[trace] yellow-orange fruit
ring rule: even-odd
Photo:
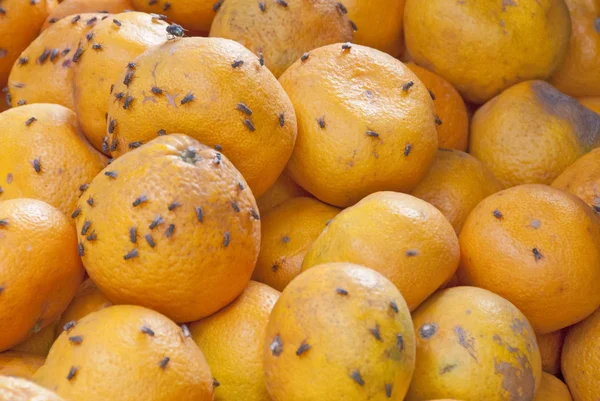
[[[598,97],[589,97],[579,98],[580,103],[589,109],[600,115],[600,96]]]
[[[64,401],[63,399],[54,393],[39,386],[32,382],[19,378],[4,376],[0,376],[0,401]]]
[[[468,143],[469,123],[466,106],[462,98],[456,89],[450,83],[440,76],[421,67],[413,63],[406,64],[417,76],[423,83],[430,93],[433,100],[437,119],[436,119],[438,138],[438,147],[466,151]]]
[[[249,281],[258,256],[260,240],[260,223],[255,200],[243,177],[225,156],[184,135],[172,134],[158,138],[116,160],[93,179],[79,203],[81,213],[77,219],[77,229],[83,262],[91,278],[108,299],[117,304],[133,304],[149,307],[166,315],[177,322],[189,322],[208,316],[230,303],[243,291]]]
[[[268,70],[260,65],[257,57],[238,43],[228,40],[216,38],[186,38],[170,41],[163,45],[150,49],[135,59],[135,69],[127,69],[115,84],[108,115],[108,134],[105,139],[114,157],[118,156],[165,133],[181,132],[223,152],[235,165],[244,176],[256,196],[260,196],[273,184],[284,168],[292,152],[296,137],[296,118],[292,104],[282,87]],[[118,94],[125,94],[120,100],[116,98]]]
[[[600,2],[596,0],[565,0],[570,12],[572,30],[568,52],[565,60],[551,78],[549,82],[563,92],[573,97],[594,96],[600,96]]]
[[[304,257],[309,248],[330,221],[341,211],[337,208],[324,204],[314,198],[298,197],[290,200],[272,209],[267,213],[262,215],[261,230],[261,247],[255,269],[252,276],[254,280],[261,282],[281,291],[300,273]]]
[[[105,14],[79,14],[69,18],[62,19],[40,34],[21,54],[11,70],[8,82],[8,90],[14,106],[20,103],[28,104],[37,103],[49,103],[58,104],[73,110],[73,66],[72,57],[78,46],[82,41],[86,41],[86,35]]]
[[[555,376],[560,374],[561,370],[561,355],[565,337],[567,332],[567,329],[560,330],[541,335],[537,335],[537,342],[539,347],[542,360],[542,370]]]
[[[156,13],[166,15],[168,20],[181,25],[188,30],[200,32],[207,32],[209,31],[216,12],[224,0],[151,0],[131,0],[136,10],[151,13]]]
[[[0,353],[0,377],[5,376],[10,376],[30,379],[37,370],[44,364],[45,358],[41,356],[37,355],[14,351],[8,351]],[[0,388],[0,400],[2,400],[2,391]],[[13,401],[12,399],[8,401]]]
[[[561,380],[555,377],[550,374],[544,372],[542,375],[541,384],[532,401],[573,401],[568,388]]]
[[[70,110],[62,106],[49,104],[34,104],[8,110],[0,114],[0,124],[3,128],[0,135],[0,200],[25,197],[39,199],[52,205],[68,216],[74,211],[79,195],[78,187],[94,177],[106,164],[106,158],[96,151],[86,140],[80,130],[75,114]]]
[[[291,178],[322,201],[337,206],[349,206],[370,194],[380,190],[410,191],[420,182],[433,162],[437,145],[437,137],[433,103],[427,89],[405,65],[385,53],[359,45],[335,44],[312,50],[307,60],[295,62],[279,80],[294,104],[298,120],[298,139],[288,166]]]
[[[448,397],[469,401],[483,400],[490,401],[527,401],[532,399],[541,381],[541,360],[534,333],[526,318],[513,304],[488,291],[473,287],[456,287],[438,292],[426,301],[413,314],[417,348],[415,373],[406,400],[411,401]]]
[[[225,308],[206,318],[191,324],[189,328],[193,339],[203,352],[211,369],[212,374],[215,379],[215,401],[270,401],[265,385],[263,363],[263,345],[269,316],[279,296],[279,292],[261,283],[250,281],[247,287],[237,299]]]
[[[108,13],[121,13],[127,10],[132,10],[133,8],[131,0],[96,0],[92,1],[86,0],[64,0],[56,7],[52,9],[41,28],[41,32],[45,30],[62,19],[69,16],[74,17],[78,14],[89,13],[105,13],[98,18],[100,19]],[[86,17],[81,16],[82,19]]]
[[[77,322],[77,321],[91,313],[101,310],[112,305],[112,304],[105,295],[101,292],[90,278],[88,278],[82,283],[70,304],[61,316],[55,331],[55,337],[58,337],[63,330],[73,321]]]
[[[441,212],[428,203],[409,195],[391,192],[380,192],[368,196],[354,206],[346,209],[333,219],[314,242],[304,258],[302,269],[306,270],[316,265],[333,262],[347,262],[360,264],[380,272],[397,286],[412,311],[453,275],[458,265],[460,252],[456,235],[451,225]]]
[[[600,116],[583,107],[578,101],[560,92],[544,81],[528,81],[513,86],[477,110],[473,118],[471,128],[469,152],[488,166],[505,187],[532,183],[549,184],[572,163],[587,152],[600,145]]]
[[[382,275],[370,269],[349,263],[332,263],[316,267],[300,275],[286,287],[270,315],[264,347],[264,364],[267,389],[273,401],[319,401],[331,399],[342,399],[348,401],[403,399],[411,380],[415,362],[415,347],[414,330],[407,305],[397,288]]]
[[[0,332],[0,351],[4,351],[23,341],[30,335],[38,332],[56,319],[66,309],[83,277],[84,272],[77,251],[76,237],[72,226],[66,217],[57,209],[39,200],[27,199],[13,199],[0,202],[0,270],[2,274],[0,285],[0,320],[10,322]]]
[[[148,401],[213,401],[213,381],[209,367],[201,351],[190,337],[185,335],[181,328],[169,319],[155,311],[137,306],[123,305],[109,307],[88,315],[60,335],[51,350],[45,363],[34,375],[35,382],[54,391],[68,401],[104,401],[108,400],[139,401],[141,397]]]
[[[11,351],[14,351],[41,356],[45,358],[49,351],[55,339],[55,334],[58,323],[58,318],[56,320],[32,335],[27,339],[21,343],[11,348]]]
[[[600,212],[600,147],[584,155],[571,165],[560,175],[556,178],[552,184],[553,187],[567,191],[577,196],[591,206],[598,212]]]
[[[74,109],[77,114],[82,129],[88,139],[96,149],[101,150],[108,155],[108,150],[103,144],[102,140],[106,133],[107,123],[107,113],[110,101],[114,101],[112,86],[133,59],[150,47],[163,43],[167,40],[166,23],[157,16],[136,12],[128,12],[113,15],[97,23],[89,33],[93,39],[83,41],[74,51],[72,60],[75,65],[73,82],[74,88]]]
[[[340,3],[334,0],[288,1],[257,2],[254,0],[227,0],[222,2],[211,27],[210,36],[231,39],[240,43],[262,58],[266,67],[277,77],[281,76],[287,68],[307,52],[325,45],[351,41],[353,36],[353,28]]]
[[[458,234],[468,216],[478,203],[488,196],[501,190],[502,186],[487,167],[473,156],[457,150],[439,149],[433,165],[428,173],[418,186],[412,191],[412,195],[428,202],[439,209],[450,222]]]
[[[571,29],[568,8],[563,0],[489,0],[469,1],[458,3],[454,0],[407,0],[405,10],[405,34],[407,47],[416,63],[442,76],[455,86],[467,101],[480,104],[485,102],[516,83],[533,79],[546,79],[556,70],[567,54]]]
[[[460,235],[461,261],[458,273],[461,283],[488,289],[510,301],[522,311],[534,328],[537,334],[544,334],[555,331],[581,321],[592,313],[600,306],[600,293],[597,286],[600,281],[600,221],[591,208],[571,194],[543,185],[522,185],[499,192],[483,200],[472,212],[464,225]]]
[[[271,187],[262,195],[256,199],[259,210],[264,213],[281,204],[293,198],[303,196],[310,196],[310,194],[303,189],[289,177],[289,175],[285,169]]]
[[[569,329],[563,348],[561,365],[563,375],[575,401],[595,401],[600,393],[600,382],[598,379],[598,372],[600,372],[600,309],[585,320]]]

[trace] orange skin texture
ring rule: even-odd
[[[247,287],[237,299],[225,308],[207,318],[190,324],[190,330],[193,339],[203,352],[211,368],[211,372],[219,384],[215,389],[214,401],[271,401],[267,392],[264,378],[263,359],[263,345],[269,316],[280,295],[279,292],[264,284],[250,281]]]
[[[226,157],[187,136],[174,134],[160,137],[116,160],[94,179],[80,201],[81,213],[77,219],[77,232],[85,253],[82,259],[87,271],[100,290],[115,304],[136,304],[159,311],[177,322],[189,322],[208,316],[230,303],[243,291],[249,281],[257,259],[260,243],[260,223],[254,198],[243,177]],[[132,204],[142,195],[148,200],[136,206]],[[117,178],[110,178],[104,172],[115,172]],[[202,222],[198,217],[197,207],[202,208]],[[136,228],[133,244],[130,230]],[[133,250],[138,255],[125,259]],[[171,224],[175,224],[170,235],[168,230]],[[93,207],[86,201],[93,197]],[[151,227],[159,215],[162,219]],[[89,226],[88,230],[82,230],[87,221]],[[153,277],[150,281],[139,277]],[[172,210],[167,209],[176,202]]]
[[[105,20],[98,22],[90,32],[93,36],[93,40],[82,42],[83,53],[75,64],[73,77],[74,93],[74,109],[78,116],[83,131],[90,142],[96,149],[101,150],[103,138],[106,134],[107,123],[106,115],[111,97],[111,85],[117,81],[129,62],[150,47],[161,44],[167,40],[166,22],[155,18],[148,14],[136,12],[129,12],[113,15]],[[100,44],[102,49],[93,49],[93,44]],[[121,23],[120,27],[112,21],[115,19]]]
[[[7,0],[2,2],[2,7],[5,12],[2,16],[0,23],[0,43],[2,43],[0,50],[0,88],[5,86],[14,63],[22,52],[37,36],[40,28],[44,20],[52,8],[55,4],[55,0],[41,0],[32,5],[30,1],[16,0]]]
[[[160,313],[138,306],[121,305],[109,307],[86,316],[67,332],[63,332],[55,342],[45,363],[34,375],[34,382],[54,391],[68,401],[102,401],[109,400],[136,401],[142,399],[149,401],[213,401],[212,375],[203,354],[191,338],[185,337],[180,327]],[[77,370],[71,380],[66,379],[74,366]],[[81,337],[81,343],[73,342],[71,337]],[[149,328],[154,335],[142,331],[143,327]],[[165,357],[169,358],[166,365],[160,367]]]
[[[596,0],[565,0],[570,12],[572,31],[569,48],[566,58],[558,70],[554,73],[549,82],[564,93],[575,97],[600,96],[600,3]]]
[[[541,360],[534,333],[526,318],[513,304],[488,291],[473,287],[457,287],[437,292],[413,313],[417,348],[415,374],[405,401],[413,401],[450,397],[467,401],[527,401],[532,399],[541,381]]]
[[[27,199],[13,199],[0,202],[0,219],[6,223],[0,226],[0,271],[2,271],[2,302],[0,306],[0,319],[11,322],[0,333],[0,351],[6,350],[20,343],[57,319],[70,302],[83,278],[84,271],[77,253],[76,237],[73,227],[65,216],[57,209],[39,200]]]
[[[68,307],[61,316],[55,331],[55,337],[59,336],[67,323],[73,321],[77,322],[82,318],[94,312],[98,311],[107,307],[112,306],[112,304],[108,299],[96,286],[90,278],[87,278],[80,286],[77,292]]]
[[[4,401],[66,401],[57,395],[27,380],[8,376],[0,376],[0,400]]]
[[[552,184],[553,187],[567,191],[575,195],[591,206],[600,208],[600,147],[590,152],[583,156],[565,170],[561,175],[556,178]]]
[[[407,47],[416,63],[440,75],[454,85],[467,101],[482,104],[514,84],[531,79],[546,79],[555,71],[567,54],[571,29],[568,9],[563,0],[532,0],[517,2],[513,0],[487,0],[458,3],[454,0],[434,0],[425,2],[418,0],[407,0],[405,10],[405,35]],[[497,55],[506,55],[499,60]]]
[[[402,401],[411,380],[415,362],[415,347],[414,330],[407,305],[402,296],[392,283],[380,274],[370,269],[349,263],[330,263],[313,268],[294,279],[281,295],[270,316],[265,339],[264,352],[265,379],[269,393],[273,401],[317,401],[334,399],[352,401],[372,400],[376,401],[393,400]]]
[[[571,325],[584,319],[600,306],[600,295],[597,284],[600,280],[600,221],[592,209],[574,195],[543,185],[532,185],[514,187],[497,193],[483,200],[471,213],[460,234],[461,261],[458,274],[461,283],[488,289],[514,303],[527,317],[538,334],[549,333]]]
[[[209,35],[237,41],[256,54],[262,53],[266,67],[278,78],[306,52],[330,44],[353,41],[353,30],[347,16],[340,11],[337,0],[288,1],[285,7],[274,1],[265,2],[265,12],[261,10],[257,2],[253,0],[229,0],[222,3],[212,24]]]
[[[111,147],[116,138],[118,145],[112,155],[117,157],[130,150],[129,143],[137,141],[146,142],[155,138],[161,129],[167,133],[182,132],[211,147],[220,146],[223,152],[235,165],[245,177],[256,196],[262,195],[276,180],[284,168],[292,152],[296,138],[296,118],[292,104],[281,86],[269,71],[260,65],[257,57],[238,43],[221,38],[185,38],[170,41],[160,46],[154,47],[135,59],[135,71],[126,70],[115,83],[112,100],[109,106],[109,121],[116,120],[114,134],[106,134]],[[125,109],[125,97],[119,101],[114,95],[122,92],[134,98],[133,103]],[[132,73],[132,79],[128,87],[122,82]],[[231,65],[237,60],[245,62],[236,68]],[[245,112],[238,109],[240,103],[250,109]],[[163,91],[160,95],[152,92],[153,86]],[[195,97],[186,103],[184,99],[190,94]],[[278,118],[283,113],[283,127]],[[198,63],[199,58],[206,62]]]
[[[411,194],[431,204],[440,210],[452,225],[458,235],[471,211],[476,207],[478,203],[488,196],[503,189],[500,183],[486,166],[471,155],[457,150],[439,149],[434,164],[426,176]]]
[[[589,109],[600,115],[600,97],[586,97],[582,98],[579,98],[580,103]]]
[[[79,20],[73,23],[71,18],[66,18],[57,22],[49,29],[41,33],[23,52],[18,58],[28,58],[27,64],[21,64],[19,60],[16,61],[9,77],[8,86],[10,95],[13,100],[13,105],[22,100],[28,104],[37,103],[50,103],[62,105],[70,109],[74,109],[73,98],[73,66],[72,57],[77,48],[80,41],[86,41],[85,35],[92,29],[94,24],[88,25],[87,21],[95,17],[99,20],[107,14],[79,14]],[[42,64],[39,59],[46,51],[48,55],[47,59]],[[55,49],[59,52],[53,60],[50,52]],[[69,50],[64,56],[61,52]]]
[[[193,31],[208,32],[215,15],[213,8],[215,4],[215,0],[158,0],[153,4],[149,4],[149,0],[131,0],[135,9],[142,12],[162,14],[167,16],[168,20],[181,25],[186,29]],[[171,4],[165,9],[167,3]],[[188,31],[187,36],[191,36]]]
[[[55,332],[58,324],[58,320],[56,320],[31,336],[23,342],[11,348],[11,351],[15,351],[46,357],[55,339]]]
[[[567,386],[559,379],[550,374],[544,372],[542,374],[542,378],[540,387],[536,393],[532,401],[573,401],[571,395]]]
[[[294,104],[298,120],[298,139],[287,169],[292,179],[320,200],[333,205],[343,207],[352,205],[371,193],[383,190],[412,191],[424,176],[434,160],[437,142],[433,103],[425,86],[404,64],[383,52],[357,45],[348,50],[343,50],[341,43],[312,50],[307,61],[297,61],[279,79]],[[406,91],[401,88],[410,82],[414,82]]]
[[[309,248],[326,226],[341,210],[325,204],[313,198],[299,197],[290,200],[272,209],[262,217],[261,230],[261,248],[255,269],[252,276],[254,280],[261,282],[281,291],[300,273],[304,257]]]
[[[0,114],[0,124],[3,128],[0,134],[0,185],[2,189],[0,200],[4,200],[23,197],[39,199],[52,205],[68,216],[73,212],[79,196],[78,188],[81,184],[90,180],[106,165],[106,158],[92,147],[81,133],[75,114],[70,110],[62,106],[49,104],[34,104],[12,109]],[[40,173],[35,170],[34,160],[39,160]],[[28,120],[33,116],[36,120],[27,125]]]
[[[600,370],[600,309],[585,320],[570,328],[566,337],[562,353],[562,372],[573,397],[574,401],[595,401],[600,391],[600,382],[598,379],[598,373]]]
[[[58,21],[68,16],[74,16],[78,14],[89,13],[95,13],[106,12],[115,14],[124,12],[126,10],[132,10],[133,6],[131,0],[95,0],[92,2],[88,0],[64,0],[50,12],[41,28],[42,32],[47,29]],[[107,15],[106,13],[101,16]]]
[[[539,347],[542,360],[542,367],[543,371],[556,376],[560,374],[561,370],[561,354],[567,330],[563,329],[557,331],[537,336],[537,342]]]
[[[412,311],[438,288],[452,277],[458,265],[460,252],[456,235],[451,225],[441,212],[428,203],[410,195],[391,192],[379,192],[366,197],[354,206],[346,209],[330,222],[313,244],[305,256],[302,267],[304,271],[322,263],[345,262],[360,264],[375,270],[382,274],[397,286]]]
[[[587,152],[600,145],[600,116],[584,107],[576,100],[558,91],[543,81],[528,81],[513,86],[477,110],[473,118],[471,128],[469,152],[488,166],[505,187],[535,183],[548,185],[570,165]]]
[[[12,351],[8,351],[6,352],[0,353],[0,377],[5,376],[12,376],[27,379],[31,379],[34,373],[44,364],[45,358],[41,356],[22,352]],[[2,395],[1,389],[0,392],[0,400],[3,400]]]
[[[450,83],[440,76],[412,63],[410,63],[406,66],[412,70],[426,87],[429,90],[433,93],[435,111],[441,122],[437,127],[438,137],[438,147],[466,151],[468,143],[469,123],[466,106],[462,98],[456,89]]]
[[[257,204],[260,211],[264,213],[289,200],[296,197],[308,197],[312,196],[290,178],[286,170],[285,169],[275,182],[264,194],[257,198]]]

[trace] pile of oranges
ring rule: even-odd
[[[599,401],[600,388],[600,0],[35,0],[0,0],[0,84],[7,99],[0,112],[0,401]]]

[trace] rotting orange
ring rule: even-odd
[[[325,204],[313,198],[298,197],[291,199],[272,209],[267,213],[262,215],[261,230],[261,247],[255,269],[252,276],[254,280],[261,282],[281,291],[300,273],[304,257],[309,248],[326,226],[341,210]]]
[[[488,289],[510,301],[522,311],[534,328],[537,334],[544,334],[558,330],[583,320],[600,306],[600,295],[597,284],[600,280],[600,221],[592,209],[572,194],[544,185],[522,185],[499,192],[483,200],[468,217],[460,234],[461,261],[458,274],[461,283]]]
[[[600,115],[600,96],[598,97],[589,97],[579,98],[580,103],[589,109]]]
[[[413,314],[417,347],[415,372],[406,400],[411,401],[451,397],[460,400],[513,401],[527,401],[532,399],[541,381],[541,360],[534,333],[526,318],[513,304],[489,291],[473,287],[456,287],[436,293],[421,305]]]
[[[466,106],[462,98],[456,89],[450,83],[440,76],[413,63],[406,64],[418,77],[428,90],[433,101],[437,118],[436,120],[438,137],[438,147],[466,151],[468,143],[469,123]]]
[[[38,103],[49,103],[58,104],[73,110],[73,66],[72,57],[81,41],[86,41],[86,36],[94,25],[87,22],[100,20],[106,14],[78,14],[70,18],[66,18],[57,22],[50,28],[40,34],[23,52],[15,63],[8,80],[8,90],[14,105],[21,103],[27,104]]]
[[[106,308],[86,316],[60,335],[51,350],[45,363],[34,375],[35,382],[54,391],[68,401],[104,401],[108,400],[137,401],[142,396],[147,401],[213,401],[213,381],[209,367],[201,351],[190,337],[176,324],[158,312],[138,306],[121,305]]]
[[[60,314],[66,309],[83,277],[84,272],[77,251],[76,235],[68,219],[57,209],[41,201],[32,199],[13,199],[0,202],[0,269],[2,273],[0,284],[0,320],[10,322],[0,333],[0,351],[6,350],[20,343],[57,319]]]
[[[70,16],[74,18],[77,14],[92,13],[105,13],[99,19],[108,13],[121,13],[127,10],[132,10],[133,8],[131,0],[96,0],[92,1],[86,0],[64,0],[56,7],[52,9],[41,28],[41,32],[45,30],[62,19]]]
[[[84,133],[95,148],[107,154],[109,150],[104,146],[102,140],[106,134],[107,124],[107,118],[106,114],[113,95],[112,86],[133,59],[150,47],[163,43],[167,40],[167,23],[162,20],[160,16],[137,12],[129,12],[113,15],[96,23],[95,27],[89,32],[91,39],[82,41],[74,51],[71,59],[75,66],[73,82],[74,88],[74,108]],[[89,19],[85,22],[90,23]]]
[[[64,401],[62,398],[52,392],[41,387],[32,382],[24,379],[6,376],[0,376],[0,401]]]
[[[486,166],[474,157],[468,154],[457,150],[439,149],[432,167],[420,184],[411,192],[412,195],[425,201],[438,208],[451,223],[458,235],[466,219],[479,202],[488,196],[501,190],[502,186],[500,183]]]
[[[562,93],[543,81],[527,81],[511,87],[477,110],[473,118],[471,128],[469,152],[488,166],[505,187],[523,184],[549,184],[570,165],[587,152],[600,145],[600,116],[584,107],[575,99]]]
[[[191,324],[189,328],[193,339],[203,352],[209,365],[216,384],[215,391],[215,401],[270,401],[265,385],[263,363],[263,346],[269,315],[281,293],[264,284],[251,281],[239,297],[229,305],[211,316]]]
[[[568,329],[562,329],[560,330],[537,336],[537,342],[539,347],[542,360],[542,367],[543,371],[556,376],[560,374],[561,370],[561,355],[565,337]]]
[[[336,206],[350,206],[371,193],[384,190],[405,192],[414,189],[427,172],[434,160],[437,147],[437,136],[433,102],[425,86],[409,68],[389,55],[374,49],[352,44],[335,44],[312,50],[306,58],[295,63],[281,76],[280,81],[294,105],[298,120],[298,137],[288,168],[292,179],[320,200]]]
[[[83,262],[91,278],[112,303],[141,305],[158,311],[178,322],[189,322],[208,316],[230,303],[243,291],[251,277],[260,247],[260,219],[252,192],[242,176],[225,156],[184,135],[173,134],[160,137],[117,159],[91,181],[79,203],[80,214],[77,219],[77,231]]]
[[[281,204],[293,198],[302,196],[305,197],[311,195],[303,189],[289,177],[287,170],[284,170],[271,187],[262,195],[256,199],[258,207],[261,213],[264,213]]]
[[[415,336],[409,310],[401,294],[393,284],[379,273],[365,267],[347,263],[332,263],[315,267],[297,277],[286,287],[270,315],[264,346],[264,364],[267,389],[273,401],[320,401],[334,398],[349,401],[403,399],[411,380],[415,362]]]
[[[45,358],[38,355],[14,351],[8,351],[0,353],[0,376],[10,376],[30,379],[37,370],[44,364]],[[1,395],[2,393],[0,389],[0,400],[2,400]]]
[[[11,348],[11,351],[14,351],[46,357],[55,339],[55,334],[58,323],[58,318],[56,320],[40,330],[39,332],[33,334],[23,342]]]
[[[563,0],[485,0],[473,1],[439,0],[407,0],[405,10],[405,34],[407,46],[416,64],[420,65],[440,75],[453,84],[466,100],[480,105],[516,83],[534,79],[546,79],[557,69],[567,54],[571,29],[568,8]]]
[[[306,53],[319,47],[335,43],[350,42],[353,37],[353,28],[347,16],[345,7],[335,0],[283,1],[256,2],[255,0],[227,0],[222,2],[211,27],[210,36],[231,39],[237,41],[256,54],[276,77],[281,76],[285,70]]]
[[[456,235],[451,225],[441,212],[429,203],[407,194],[388,192],[378,192],[366,197],[354,206],[346,209],[336,216],[323,231],[306,253],[302,267],[304,271],[322,263],[345,262],[360,264],[380,272],[397,286],[412,311],[443,284],[451,278],[458,266],[460,252]]]
[[[169,20],[181,25],[188,30],[193,31],[207,33],[210,29],[211,25],[216,13],[222,4],[224,0],[131,0],[136,10],[150,13],[154,13],[166,15]]]
[[[553,187],[567,191],[575,195],[591,206],[600,214],[600,147],[586,154],[579,159],[565,170],[556,178],[552,184]]]
[[[571,395],[567,386],[559,379],[550,374],[544,372],[542,375],[541,384],[532,401],[573,401]]]
[[[3,128],[0,135],[0,200],[25,197],[43,200],[55,207],[68,216],[74,211],[80,193],[78,189],[81,184],[93,178],[106,164],[106,159],[89,144],[81,132],[74,112],[62,106],[50,104],[34,104],[8,110],[0,114],[0,124]]]
[[[243,175],[256,197],[262,195],[276,180],[284,168],[293,150],[297,129],[294,108],[283,88],[268,70],[261,65],[257,57],[238,43],[220,38],[182,38],[152,48],[133,60],[135,67],[126,69],[115,84],[108,112],[108,128],[105,140],[113,156],[118,156],[165,133],[184,133],[211,147],[223,152]]]

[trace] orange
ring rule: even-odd
[[[0,202],[0,269],[2,276],[0,283],[0,320],[10,322],[0,332],[0,351],[4,351],[22,342],[30,335],[38,332],[56,319],[67,307],[83,277],[84,272],[77,251],[76,235],[68,219],[57,209],[41,201],[30,199],[14,199]]]
[[[561,370],[561,354],[567,330],[563,329],[557,331],[537,336],[537,342],[539,347],[542,360],[542,367],[543,371],[556,376],[560,374]]]
[[[591,208],[587,207],[581,200],[570,194],[544,185],[523,185],[499,192],[483,200],[469,216],[460,234],[461,261],[458,273],[461,283],[487,289],[509,300],[523,312],[538,334],[545,334],[566,327],[584,319],[600,306],[600,293],[597,286],[600,281],[600,221]]]
[[[264,361],[266,385],[273,401],[317,401],[337,399],[348,401],[403,399],[411,379],[415,362],[415,343],[413,327],[407,305],[400,293],[393,284],[380,274],[364,267],[347,263],[332,263],[316,267],[300,275],[288,285],[277,302],[269,319],[264,348]]]
[[[135,68],[125,70],[115,84],[108,112],[109,125],[107,139],[113,156],[118,156],[160,135],[181,132],[223,152],[235,165],[245,177],[256,196],[260,196],[273,184],[284,168],[292,152],[296,137],[296,118],[292,104],[281,86],[269,71],[260,65],[257,57],[238,43],[218,38],[186,38],[173,40],[148,50],[134,60]]]
[[[333,219],[314,242],[304,258],[302,269],[306,270],[316,265],[333,262],[347,262],[360,264],[380,272],[397,286],[412,311],[438,288],[452,277],[458,265],[460,252],[456,235],[451,225],[441,212],[431,205],[410,195],[391,192],[380,192],[368,196],[354,206],[346,209]]]
[[[54,391],[68,401],[103,401],[110,400],[131,401],[143,399],[149,401],[213,401],[213,381],[209,367],[202,353],[191,338],[185,335],[181,328],[164,316],[152,310],[137,306],[122,305],[106,308],[85,317],[61,334],[52,348],[45,363],[34,376],[35,382]]]
[[[114,98],[111,90],[112,86],[131,61],[145,50],[151,47],[162,43],[167,40],[166,23],[157,16],[136,12],[129,12],[113,15],[97,23],[93,29],[88,33],[92,35],[92,41],[85,40],[74,51],[72,60],[75,65],[73,82],[74,88],[74,108],[84,133],[95,148],[108,154],[108,150],[103,147],[103,138],[106,134],[108,104]]]
[[[550,83],[566,94],[576,97],[593,96],[600,96],[600,77],[598,71],[600,71],[600,19],[600,2],[596,0],[565,0],[570,12],[572,31],[568,53],[566,58],[559,68],[550,79]]]
[[[262,217],[261,232],[261,247],[252,279],[266,284],[280,291],[284,289],[300,272],[305,254],[314,241],[318,237],[329,222],[341,211],[337,208],[324,204],[313,198],[300,197],[291,199],[272,209]]]
[[[510,302],[488,291],[473,287],[456,287],[438,292],[426,301],[413,314],[417,349],[415,374],[405,401],[424,400],[449,397],[461,400],[512,401],[531,401],[541,381],[541,360],[534,333],[525,316]]]
[[[32,335],[27,339],[21,343],[11,348],[11,351],[16,351],[46,357],[55,339],[55,334],[58,323],[58,318],[56,320]]]
[[[8,351],[6,352],[0,353],[0,377],[7,376],[19,377],[21,378],[30,379],[37,370],[44,364],[45,358],[41,356],[27,353],[12,351]],[[0,388],[0,400],[2,400],[2,391]],[[0,384],[1,389],[2,384]]]
[[[77,231],[84,264],[91,278],[111,302],[118,304],[133,304],[149,307],[166,315],[177,322],[188,322],[208,316],[230,303],[243,291],[249,281],[258,256],[260,240],[260,219],[252,192],[242,176],[225,156],[186,136],[174,134],[160,137],[116,160],[92,180],[79,203],[80,214],[77,220]]]
[[[421,183],[412,191],[412,195],[428,202],[439,209],[450,222],[458,235],[463,225],[468,216],[478,203],[488,196],[503,189],[500,183],[486,166],[471,155],[457,150],[439,149],[436,158],[432,167]]]
[[[168,20],[181,25],[185,28],[192,31],[208,32],[217,10],[222,1],[208,0],[131,0],[136,10],[151,13],[156,13],[166,15]]]
[[[505,187],[532,183],[549,184],[572,163],[587,152],[600,145],[600,116],[583,107],[578,101],[558,91],[547,83],[540,81],[528,81],[513,86],[477,110],[473,118],[471,128],[469,152],[488,166]]]
[[[64,0],[56,7],[52,9],[42,26],[41,31],[43,31],[62,19],[67,19],[64,17],[74,17],[78,14],[89,13],[119,13],[134,9],[130,0],[94,0],[93,2],[88,0]],[[82,19],[86,17],[83,15]]]
[[[600,115],[600,96],[598,97],[589,97],[579,98],[580,103],[589,109]]]
[[[190,329],[193,339],[203,352],[209,364],[217,386],[215,390],[215,401],[270,401],[265,385],[263,363],[263,344],[269,316],[280,294],[275,290],[266,285],[250,281],[247,287],[237,299],[225,308],[206,318],[191,324]]]
[[[106,15],[103,14],[79,14],[70,18],[65,18],[53,24],[51,28],[43,32],[22,52],[10,73],[8,84],[9,94],[13,101],[13,106],[20,102],[25,104],[40,103],[54,103],[73,109],[73,66],[72,57],[81,42],[87,40],[86,36],[95,24],[88,21],[98,21]]]
[[[552,184],[553,187],[567,191],[577,196],[594,208],[598,212],[600,212],[600,147],[586,154],[580,158],[556,178]]]
[[[562,355],[562,372],[568,386],[575,401],[595,401],[600,393],[600,382],[598,379],[598,373],[600,370],[600,308],[592,315],[569,330],[565,340]]]
[[[428,90],[433,100],[437,118],[436,120],[438,136],[438,147],[467,151],[469,123],[466,106],[460,95],[452,85],[442,77],[412,63],[406,64],[417,76],[421,80]]]
[[[542,373],[542,378],[540,387],[536,393],[532,401],[573,401],[568,388],[562,381],[548,373]]]
[[[26,380],[12,377],[0,376],[0,401],[64,401],[62,398],[51,392],[33,383]]]
[[[24,197],[40,199],[52,205],[68,216],[73,212],[79,195],[79,186],[94,177],[106,164],[106,159],[89,144],[81,132],[74,112],[62,106],[47,104],[34,104],[9,110],[0,114],[0,124],[3,128],[0,135],[0,200]]]
[[[261,55],[265,65],[277,77],[281,76],[286,69],[307,52],[325,45],[351,41],[353,37],[353,28],[345,12],[345,7],[335,0],[287,1],[226,0],[217,2],[220,6],[210,29],[210,36],[231,39],[240,43],[257,55]]]
[[[306,60],[295,62],[279,80],[294,104],[298,120],[298,139],[288,166],[292,179],[320,200],[336,206],[350,206],[371,193],[383,190],[410,191],[420,182],[433,162],[437,145],[437,137],[433,103],[425,86],[404,64],[385,53],[359,45],[337,44],[312,50]]]
[[[40,28],[44,20],[50,11],[55,5],[55,0],[49,0],[30,1],[20,0],[4,0],[1,5],[0,20],[0,88],[5,86],[11,69],[21,53],[37,36]],[[18,100],[14,100],[14,105],[17,105]]]
[[[571,29],[568,9],[563,0],[490,0],[468,1],[458,3],[454,0],[407,0],[405,11],[405,34],[407,47],[416,63],[440,75],[454,85],[467,101],[480,104],[485,102],[516,83],[533,79],[546,79],[557,69],[567,54]]]
[[[262,195],[256,199],[259,210],[264,213],[281,204],[293,198],[303,196],[310,196],[310,194],[303,189],[290,178],[286,170],[284,170],[271,187]]]

